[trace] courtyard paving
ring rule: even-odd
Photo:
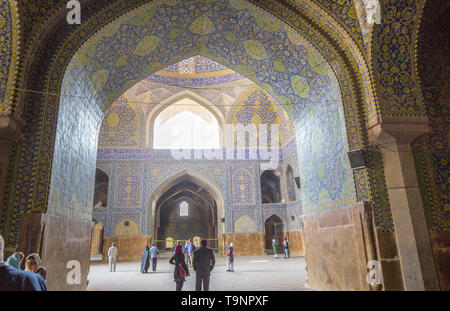
[[[273,291],[277,290],[284,291],[301,291],[310,290],[304,283],[306,275],[304,257],[296,257],[288,259],[280,258],[276,259],[271,256],[261,256],[235,257],[235,272],[226,272],[226,257],[216,257],[216,265],[211,276],[210,291]],[[139,272],[140,268],[140,262],[118,262],[116,272],[109,272],[108,263],[91,263],[90,272],[88,276],[89,282],[88,290],[93,291],[103,290],[108,291],[175,291],[175,284],[173,277],[173,266],[168,263],[170,254],[163,254],[158,262],[157,271],[144,274]],[[191,275],[184,284],[183,290],[190,291],[195,290],[195,272],[191,270]]]

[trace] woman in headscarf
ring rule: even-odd
[[[47,274],[47,269],[41,265],[42,262],[40,256],[36,253],[32,253],[26,257],[26,261],[25,268],[26,271],[33,272],[41,275],[46,282]]]
[[[278,258],[277,243],[276,238],[275,240],[275,236],[272,241],[273,253],[275,258]]]
[[[21,264],[25,256],[24,255],[22,252],[15,252],[8,258],[6,263],[8,264],[8,265],[20,270],[21,268]]]
[[[175,265],[174,272],[174,279],[176,283],[176,291],[181,291],[187,276],[190,276],[188,267],[187,266],[185,262],[185,258],[183,253],[182,251],[182,247],[181,245],[177,245],[175,249],[175,253],[171,259],[169,261],[170,264],[174,264]]]
[[[141,256],[141,270],[139,270],[143,273],[147,273],[150,263],[149,254],[150,254],[149,250],[149,246],[147,244],[145,248],[145,249],[142,255]]]
[[[228,246],[228,242],[225,242],[227,260],[226,265],[227,263],[227,272],[234,272],[234,245],[232,241]]]

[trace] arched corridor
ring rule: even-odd
[[[167,249],[168,244],[165,243],[167,238],[184,241],[189,240],[197,242],[198,239],[208,239],[210,248],[217,249],[217,207],[214,198],[206,191],[199,186],[189,181],[182,181],[172,187],[160,196],[156,204],[155,228],[154,233],[154,241],[158,241],[157,245],[159,249]],[[172,243],[170,249],[174,248]]]

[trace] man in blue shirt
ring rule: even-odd
[[[0,291],[47,291],[46,284],[44,280],[39,274],[31,272],[24,271],[11,267],[7,263],[3,261],[4,245],[4,240],[0,234]]]
[[[157,259],[159,256],[159,251],[155,244],[156,243],[152,243],[152,247],[150,249],[150,253],[152,264],[152,271],[156,271]]]

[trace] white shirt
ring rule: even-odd
[[[118,256],[118,251],[117,247],[113,246],[111,246],[108,251],[108,255],[109,257],[113,257],[114,258]]]

